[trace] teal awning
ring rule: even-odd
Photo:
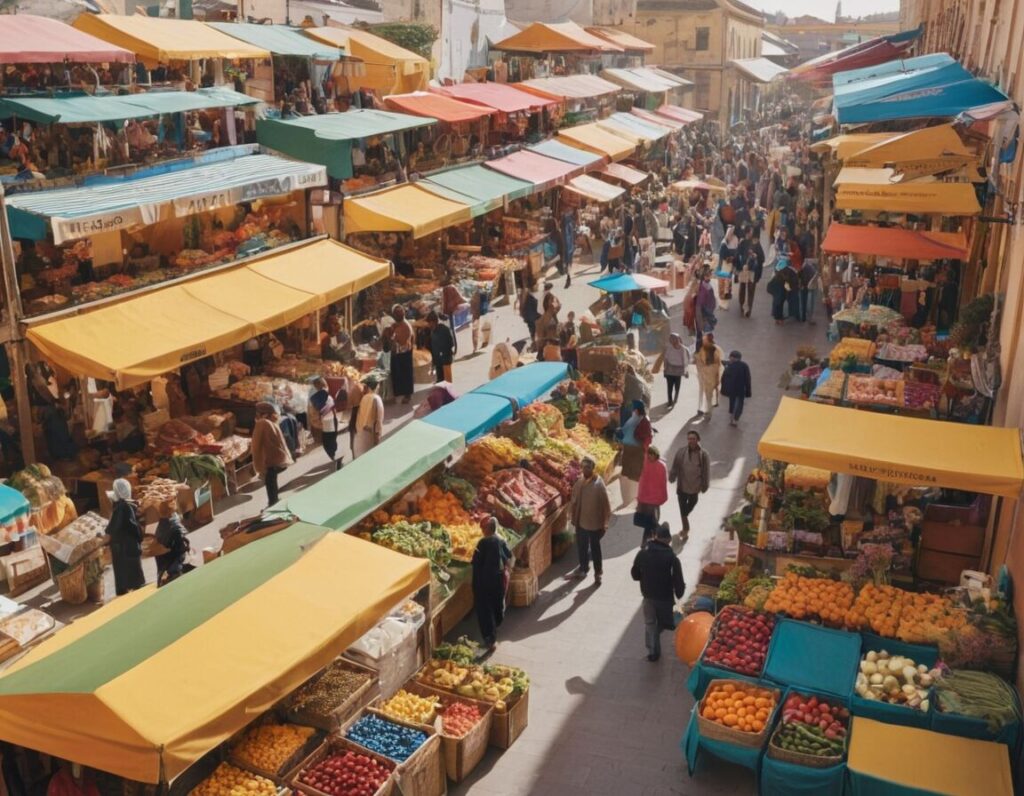
[[[275,55],[300,56],[323,60],[337,60],[345,54],[340,48],[334,47],[305,36],[300,30],[284,25],[267,25],[248,23],[207,22],[206,24],[230,36],[268,51]]]
[[[467,443],[489,432],[500,423],[513,418],[513,404],[506,398],[480,393],[471,392],[436,410],[423,418],[423,422],[464,434]]]
[[[468,394],[483,394],[500,397],[515,401],[518,406],[523,407],[547,393],[568,376],[568,365],[562,362],[540,362],[511,370],[472,391]]]
[[[9,96],[0,98],[0,118],[15,116],[22,120],[45,124],[61,123],[66,124],[92,123],[142,118],[160,115],[221,107],[229,107],[258,104],[259,100],[226,88],[209,88],[196,91],[174,91],[102,96],[78,95],[55,97],[25,97]]]
[[[428,178],[418,181],[417,185],[443,197],[469,205],[474,217],[484,214],[501,206],[506,202],[524,197],[532,193],[534,189],[533,183],[525,182],[479,165],[473,165],[466,167],[453,169],[432,175]]]
[[[582,166],[587,170],[600,166],[606,160],[603,156],[575,147],[567,145],[556,140],[550,139],[528,147],[529,150],[541,155],[577,165]]]
[[[353,177],[351,153],[353,142],[371,137],[389,134],[436,124],[436,119],[374,109],[358,109],[344,112],[310,116],[288,120],[257,120],[257,139],[261,145],[297,158],[326,166],[330,176],[340,180]]]
[[[272,512],[290,512],[305,521],[336,530],[346,530],[401,492],[436,465],[464,446],[464,438],[462,433],[417,420],[413,420],[339,471],[288,497],[268,510]]]

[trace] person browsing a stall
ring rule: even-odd
[[[497,534],[498,524],[494,516],[488,516],[481,522],[482,538],[478,541],[472,557],[472,587],[476,614],[484,646],[488,654],[496,649],[497,629],[503,623],[505,600],[509,574],[508,569],[513,555],[506,542]]]

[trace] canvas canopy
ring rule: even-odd
[[[524,197],[534,192],[533,183],[513,178],[501,172],[478,165],[473,165],[465,167],[452,169],[434,174],[428,178],[418,181],[417,185],[438,194],[443,197],[469,204],[474,217],[485,214],[510,201]]]
[[[656,110],[657,114],[688,124],[703,119],[703,113],[671,104],[667,104],[660,107]]]
[[[956,61],[949,53],[931,53],[925,55],[909,58],[899,58],[871,66],[839,72],[832,76],[832,81],[835,88],[853,83],[922,69],[948,65]]]
[[[563,139],[569,144],[595,152],[614,161],[622,160],[631,155],[635,150],[635,145],[632,141],[602,127],[596,122],[558,130],[558,138]]]
[[[530,79],[518,84],[521,88],[534,92],[538,92],[543,96],[552,97],[562,100],[574,100],[591,99],[618,93],[621,89],[619,85],[593,75],[578,74],[576,75]]]
[[[974,155],[965,145],[951,124],[942,124],[896,135],[866,147],[843,161],[847,167],[879,167],[891,165],[899,171],[904,170],[907,165],[924,161],[950,158],[973,159]]]
[[[547,157],[581,166],[588,170],[597,166],[605,161],[605,157],[599,154],[590,151],[566,144],[554,139],[548,139],[537,144],[528,146],[528,150]]]
[[[759,454],[768,459],[820,468],[825,470],[915,486],[943,487],[1016,498],[1024,484],[1024,465],[1022,461],[1020,433],[1017,429],[951,423],[866,412],[793,399],[784,397],[758,445]]]
[[[470,394],[483,394],[501,397],[514,401],[520,408],[546,394],[568,376],[568,365],[560,362],[541,362],[514,369],[505,373],[473,390]]]
[[[370,194],[347,198],[344,204],[345,233],[372,232],[410,232],[416,239],[470,220],[472,216],[471,209],[466,203],[443,197],[415,184],[404,184]]]
[[[933,118],[948,118],[955,117],[974,108],[1007,101],[1008,97],[1002,90],[983,80],[968,77],[962,80],[929,86],[912,88],[890,94],[878,99],[868,100],[837,108],[836,117],[839,124],[855,124],[902,119]]]
[[[810,148],[817,153],[831,152],[839,160],[844,161],[858,152],[875,144],[890,140],[894,134],[891,133],[853,133],[849,134],[843,134],[812,144]]]
[[[620,136],[638,143],[651,143],[659,141],[672,131],[669,127],[654,123],[644,121],[629,113],[617,112],[608,117],[597,122],[598,126],[611,131]]]
[[[588,284],[604,292],[611,293],[618,293],[657,289],[668,287],[669,282],[644,274],[611,274],[590,282]]]
[[[419,420],[413,420],[368,451],[361,455],[342,469],[287,497],[269,511],[279,513],[290,513],[304,520],[337,530],[347,530],[369,514],[392,499],[435,466],[463,447],[463,433]]]
[[[75,124],[125,120],[218,107],[232,107],[257,104],[260,100],[226,88],[206,88],[195,91],[172,91],[103,96],[85,95],[70,95],[50,97],[14,96],[0,97],[0,116],[15,116],[20,119],[45,124]]]
[[[8,668],[0,678],[0,739],[144,783],[169,781],[314,675],[377,623],[395,604],[429,583],[428,563],[352,537],[301,523],[235,551],[158,590],[151,586],[120,597],[58,632]]]
[[[674,131],[678,131],[686,125],[679,120],[637,107],[632,107],[629,112],[642,120],[664,126]]]
[[[425,90],[430,77],[430,64],[428,60],[385,39],[363,30],[339,25],[327,27],[307,28],[302,31],[309,37],[344,49],[347,55],[362,59],[365,74],[348,78],[349,89],[368,88],[387,94],[391,94]]]
[[[731,61],[732,65],[748,80],[756,83],[767,84],[789,71],[788,69],[775,63],[767,58],[759,57],[744,59],[735,59]]]
[[[585,27],[586,32],[590,34],[613,44],[625,51],[650,53],[656,49],[656,45],[632,35],[620,29],[603,27]]]
[[[477,104],[507,114],[529,112],[535,112],[549,106],[556,104],[556,100],[544,98],[536,94],[520,90],[511,85],[491,82],[482,83],[463,83],[437,88],[438,92],[462,101]]]
[[[631,91],[647,93],[659,93],[678,88],[680,84],[665,79],[655,73],[643,68],[609,68],[601,71],[601,77],[618,84]]]
[[[338,60],[344,53],[343,48],[323,44],[304,35],[300,30],[284,25],[269,25],[246,23],[207,22],[209,26],[223,33],[252,45],[268,51],[275,55],[304,57],[328,61]]]
[[[513,419],[513,407],[511,402],[505,398],[479,393],[468,393],[432,412],[423,419],[424,423],[461,433],[467,442],[471,441],[495,428],[501,422]]]
[[[858,210],[897,213],[962,215],[978,215],[981,210],[974,187],[968,183],[917,182],[889,184],[865,183],[848,183],[840,185],[836,194],[836,207],[845,210]]]
[[[616,163],[610,163],[600,169],[600,173],[609,178],[617,180],[627,185],[632,186],[639,185],[649,178],[650,174],[622,164]]]
[[[555,23],[535,22],[515,34],[492,45],[492,49],[506,51],[540,53],[551,52],[623,52],[624,48],[603,37],[595,36],[572,21]]]
[[[436,119],[373,109],[352,109],[342,113],[321,114],[285,120],[275,119],[259,119],[256,125],[257,139],[261,145],[305,161],[326,166],[328,176],[338,179],[350,179],[353,175],[352,150],[356,142],[372,137],[396,133],[437,124]]]
[[[241,147],[233,154],[244,153],[236,158],[226,149],[221,160],[177,168],[157,168],[150,172],[122,177],[96,177],[80,186],[11,195],[6,202],[13,236],[39,240],[44,238],[48,220],[55,244],[90,236],[101,231],[106,232],[151,225],[169,217],[190,215],[248,201],[326,185],[326,172],[322,166],[293,161],[266,154],[243,154],[251,148]]]
[[[585,175],[581,175],[570,180],[563,189],[579,195],[587,199],[600,204],[614,201],[622,196],[625,192],[625,188]]]
[[[183,282],[76,315],[31,325],[26,336],[46,358],[73,373],[114,382],[120,390],[139,384],[193,361],[242,343],[259,334],[274,331],[390,275],[390,263],[370,257],[333,240],[322,239],[260,258],[241,266]]]
[[[932,260],[939,259],[966,259],[968,251],[966,236],[961,232],[949,233],[912,230],[871,226],[857,226],[832,222],[822,243],[822,249],[828,252],[866,254],[898,259]]]
[[[535,186],[535,190],[544,190],[554,185],[559,184],[582,172],[584,168],[573,163],[546,157],[529,150],[521,150],[505,157],[485,162],[484,166],[488,169],[500,172],[517,179],[530,181]]]
[[[66,60],[72,63],[129,63],[135,60],[134,54],[128,50],[80,31],[58,20],[30,14],[0,14],[0,64],[39,63],[62,63]]]
[[[270,58],[270,51],[261,47],[257,47],[227,35],[199,21],[134,15],[95,14],[83,13],[73,23],[75,28],[130,51],[149,66],[176,60],[190,61],[208,58],[245,59]]]
[[[449,123],[473,122],[491,115],[494,111],[481,105],[464,102],[444,95],[427,92],[415,92],[408,94],[385,96],[385,104],[394,110],[405,112],[414,115],[432,118]]]

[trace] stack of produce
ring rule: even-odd
[[[419,730],[392,722],[371,713],[363,716],[346,731],[344,737],[374,752],[402,764],[417,751],[428,739],[428,735]]]
[[[774,587],[774,582],[771,577],[766,576],[752,577],[750,567],[746,565],[732,567],[725,575],[720,584],[716,595],[716,599],[720,605],[731,605],[740,604],[755,610],[763,610],[767,599]]]
[[[860,664],[860,670],[856,678],[854,690],[857,696],[870,701],[879,701],[902,706],[928,713],[930,688],[941,675],[939,669],[931,669],[907,657],[891,654],[885,650],[877,651],[868,651]]]
[[[795,619],[819,618],[825,624],[836,627],[843,627],[847,613],[854,604],[854,592],[849,583],[821,578],[806,578],[789,571],[777,584],[765,603],[765,611],[782,613]]]
[[[461,662],[453,658],[432,658],[418,678],[426,684],[452,691],[462,685],[469,676],[471,669],[475,668],[474,664]]]
[[[740,681],[727,681],[719,680],[712,683],[700,705],[700,714],[702,718],[722,725],[736,731],[759,734],[765,731],[776,705],[776,691]]]
[[[507,700],[515,700],[529,689],[529,678],[524,671],[515,667],[499,664],[491,664],[484,666],[473,664],[461,664],[455,660],[432,658],[418,676],[420,681],[427,685],[455,692],[459,695],[493,703],[498,711],[505,711]]]
[[[525,469],[516,467],[497,471],[486,477],[479,486],[476,504],[477,510],[494,514],[502,524],[518,529],[524,522],[541,523],[544,518],[544,509],[560,497],[559,491]]]
[[[360,534],[365,538],[390,549],[415,557],[427,559],[442,569],[449,563],[451,546],[449,537],[443,527],[426,522],[413,523],[400,516],[389,516],[382,512],[377,512],[372,516],[375,521],[384,523],[370,533]]]
[[[770,614],[755,612],[740,606],[727,606],[718,614],[711,632],[711,638],[702,656],[702,662],[752,676],[758,676],[763,668],[776,618]]]
[[[510,439],[491,435],[487,435],[469,445],[455,466],[456,474],[477,484],[496,470],[516,466],[528,457],[528,452]]]
[[[7,480],[6,485],[21,492],[29,502],[34,510],[40,508],[48,503],[57,501],[65,495],[66,491],[62,481],[51,473],[50,469],[45,464],[29,464],[22,470],[16,472]]]
[[[548,403],[534,402],[521,409],[518,420],[510,427],[514,429],[513,438],[528,449],[535,449],[541,446],[547,438],[552,437],[558,438],[566,435],[563,415],[558,409]]]
[[[350,751],[346,751],[334,754],[329,754],[314,765],[302,771],[297,782],[330,796],[374,796],[390,778],[391,770],[385,764],[370,756]]]
[[[853,403],[870,404],[897,407],[903,407],[904,381],[900,380],[883,380],[868,376],[851,375],[847,381],[846,394],[846,399]]]
[[[339,378],[344,377],[357,384],[362,378],[362,374],[350,365],[331,360],[325,360],[287,355],[262,367],[263,371],[266,375],[278,377],[297,383],[305,382],[316,376]]]
[[[473,506],[476,498],[476,487],[466,479],[459,477],[446,470],[440,477],[438,482],[442,491],[452,493],[459,498],[461,504],[464,508],[469,509]]]
[[[273,774],[279,773],[282,767],[300,751],[315,732],[312,728],[289,724],[281,724],[265,723],[253,727],[230,749],[230,760],[243,767]]]
[[[220,447],[212,436],[208,434],[201,434],[191,426],[179,420],[173,419],[161,424],[152,442],[155,448],[164,453],[173,454],[181,452],[188,453],[207,449],[213,452],[220,452]]]
[[[905,381],[903,385],[903,404],[905,408],[913,410],[932,410],[936,409],[942,394],[941,388],[937,385],[925,382]]]
[[[608,469],[616,456],[616,450],[610,443],[590,432],[586,426],[579,424],[569,432],[569,439],[587,455],[594,459],[597,472],[602,473]]]
[[[431,724],[435,718],[440,699],[436,696],[424,697],[401,689],[391,697],[380,704],[378,708],[381,712],[393,718],[413,724]]]
[[[985,720],[989,732],[996,736],[1004,727],[1022,720],[1019,700],[1013,688],[998,676],[986,672],[964,671],[949,671],[935,681],[935,695],[936,708],[941,712]]]
[[[894,638],[898,630],[903,603],[904,592],[896,587],[888,586],[879,586],[869,583],[862,588],[852,606],[847,612],[845,619],[846,626],[853,630],[870,630],[882,636]]]
[[[580,454],[577,448],[567,441],[551,437],[546,439],[540,447],[532,452],[530,459],[531,471],[547,483],[556,488],[563,498],[568,498],[575,483],[581,475]]]
[[[460,738],[464,736],[472,730],[482,718],[479,708],[474,704],[456,701],[449,704],[441,713],[442,723],[442,731],[446,736]]]
[[[148,483],[139,487],[136,493],[139,510],[144,513],[151,510],[158,510],[161,506],[170,504],[176,511],[179,490],[183,487],[180,482],[165,478],[154,478]]]
[[[442,491],[438,486],[432,484],[416,506],[418,514],[409,519],[416,521],[423,519],[443,526],[449,537],[452,557],[465,562],[471,559],[477,543],[483,534],[479,525],[464,508],[460,499],[455,493]]]
[[[908,363],[918,361],[927,361],[928,357],[927,349],[923,345],[917,344],[902,345],[890,342],[884,342],[879,345],[876,355],[877,359],[894,362]]]
[[[819,381],[813,392],[813,397],[822,400],[841,400],[843,396],[846,382],[846,374],[840,370],[831,370],[827,378]]]
[[[263,777],[250,773],[223,761],[217,767],[212,774],[191,791],[190,796],[277,796],[277,787],[272,781]]]
[[[792,693],[782,705],[782,720],[771,741],[771,746],[793,753],[821,758],[841,758],[844,754],[850,714],[847,709],[813,697]]]
[[[321,717],[325,722],[335,710],[371,682],[372,678],[368,672],[354,669],[351,665],[337,658],[324,671],[320,677],[304,685],[293,694],[288,703],[289,711]]]
[[[866,365],[870,363],[875,353],[875,346],[871,341],[848,337],[841,340],[832,350],[829,355],[829,364],[832,369],[849,368],[858,364]]]
[[[967,624],[968,619],[966,610],[956,605],[948,597],[932,594],[903,592],[902,597],[902,604],[896,638],[911,643],[923,644],[936,643],[952,632],[960,632]]]
[[[257,403],[261,401],[271,401],[279,407],[293,413],[306,413],[309,392],[309,386],[278,378],[269,378],[250,376],[239,380],[226,389],[217,391],[219,397],[246,403]]]

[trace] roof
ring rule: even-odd
[[[682,85],[678,80],[669,80],[650,70],[642,68],[609,68],[601,71],[601,77],[611,81],[631,90],[641,92],[659,93],[678,88]]]
[[[383,38],[356,28],[334,24],[330,26],[303,29],[304,34],[313,38],[344,49],[348,55],[362,59],[364,63],[364,75],[349,78],[350,86],[374,89],[384,94],[404,93],[426,89],[430,76],[430,64],[428,60]]]
[[[836,52],[827,53],[800,64],[791,70],[793,77],[803,81],[819,84],[827,84],[835,73],[877,65],[895,60],[913,44],[914,37],[920,33],[920,29],[903,34],[877,37]]]
[[[693,82],[674,73],[664,69],[654,66],[643,67],[644,71],[650,72],[681,87],[694,86]]]
[[[485,162],[486,167],[521,180],[528,180],[536,186],[535,190],[542,190],[561,183],[582,172],[583,167],[573,163],[544,156],[529,150],[521,150],[505,157]]]
[[[29,14],[0,14],[0,64],[35,63],[62,63],[65,59],[74,63],[132,62],[136,59],[132,52],[80,31],[58,20]]]
[[[766,40],[762,40],[761,49],[761,53],[763,57],[784,57],[790,54],[785,49],[771,41]]]
[[[433,89],[439,93],[467,102],[478,104],[506,114],[535,111],[556,104],[556,100],[544,98],[536,94],[520,90],[509,84],[486,82],[482,83],[462,83]]]
[[[625,138],[594,123],[589,123],[559,130],[557,136],[571,145],[595,152],[614,161],[621,160],[633,154],[635,150],[635,144],[633,138]]]
[[[170,780],[305,682],[369,630],[396,604],[430,582],[428,563],[348,535],[301,523],[217,559],[160,589],[150,586],[113,600],[44,641],[0,675],[0,736],[4,740],[134,780],[152,784]],[[89,715],[87,728],[80,720]]]
[[[428,92],[415,92],[410,94],[392,95],[384,97],[385,103],[390,108],[419,116],[430,117],[448,123],[472,122],[491,115],[495,111],[477,104],[463,102],[445,95]]]
[[[513,404],[507,398],[471,392],[463,395],[450,403],[440,407],[422,419],[424,423],[461,433],[468,442],[487,433],[503,421],[511,420],[513,416]]]
[[[921,56],[905,59],[901,58],[870,66],[838,72],[832,76],[832,83],[835,88],[851,83],[929,68],[933,68],[947,65],[957,62],[949,53],[932,53]]]
[[[235,152],[228,150],[223,155],[236,154],[212,162],[171,164],[123,177],[100,176],[89,179],[81,186],[8,195],[6,202],[14,236],[40,239],[38,224],[49,218],[55,244],[89,236],[99,228],[110,231],[154,224],[165,218],[187,215],[261,197],[282,195],[295,190],[326,185],[327,175],[323,166],[294,161],[266,154],[247,154],[252,149],[240,146]]]
[[[658,141],[667,136],[672,130],[668,127],[647,122],[629,113],[617,112],[605,119],[599,120],[596,124],[600,127],[636,144]]]
[[[644,52],[652,52],[656,49],[656,45],[639,38],[619,29],[594,26],[584,28],[588,33],[605,40],[627,51]]]
[[[45,124],[61,123],[66,124],[89,123],[151,117],[156,115],[219,107],[230,107],[257,104],[258,99],[224,88],[209,88],[191,92],[181,91],[153,92],[124,95],[97,96],[91,95],[69,95],[50,97],[22,97],[15,95],[0,97],[0,116],[16,116],[20,119]]]
[[[417,185],[447,198],[470,205],[474,217],[485,214],[510,201],[528,196],[534,192],[534,183],[514,178],[495,170],[488,169],[481,165],[472,165],[464,167],[451,169],[433,174],[428,178],[417,181]]]
[[[683,122],[668,116],[662,115],[636,107],[632,107],[629,112],[645,121],[655,123],[669,128],[673,130],[680,130],[685,126]]]
[[[127,16],[83,13],[73,23],[76,28],[129,50],[145,62],[153,64],[179,60],[191,61],[206,58],[266,58],[270,56],[269,51],[228,36],[201,22],[194,20],[149,17],[140,15]]]
[[[962,232],[948,233],[869,226],[856,226],[832,222],[822,243],[822,250],[827,252],[865,254],[907,260],[966,259],[968,252],[966,236]]]
[[[895,93],[914,89],[938,86],[970,79],[974,77],[959,62],[943,64],[888,73],[880,76],[834,86],[834,103],[837,109],[854,104],[880,99]]]
[[[537,144],[528,146],[528,150],[547,157],[567,162],[590,169],[600,164],[604,163],[605,159],[602,155],[586,150],[571,146],[554,139],[548,139]]]
[[[649,172],[644,172],[626,165],[617,163],[609,163],[599,170],[601,174],[608,178],[620,181],[630,186],[640,185],[651,176]]]
[[[658,108],[655,112],[660,115],[688,124],[702,119],[703,115],[700,111],[692,110],[675,105],[667,104]]]
[[[523,407],[549,393],[551,389],[566,378],[568,374],[567,364],[560,362],[541,362],[527,365],[510,370],[472,390],[470,394],[484,394],[502,397],[515,401],[518,406]]]
[[[748,79],[757,83],[769,83],[789,70],[763,57],[746,59],[735,59],[730,62]]]
[[[620,92],[621,86],[593,75],[577,75],[530,79],[515,85],[531,91],[538,91],[545,95],[562,99],[589,99]]]
[[[854,124],[902,119],[929,118],[950,118],[955,117],[974,108],[1007,101],[1008,97],[1002,90],[984,80],[970,78],[946,84],[911,88],[904,91],[896,91],[884,97],[839,107],[837,102],[836,119],[841,124]]]
[[[973,154],[964,144],[952,124],[948,123],[919,129],[907,133],[895,134],[884,140],[867,146],[844,160],[846,166],[867,167],[880,167],[892,163],[899,171],[899,164],[912,161],[943,158],[953,156],[973,159]]]
[[[613,293],[629,292],[662,288],[668,286],[668,282],[646,274],[632,273],[621,273],[617,274],[610,274],[588,283],[590,285],[604,292]]]
[[[1018,498],[1024,478],[1019,430],[905,417],[826,405],[784,397],[758,445],[758,454],[768,459],[820,468],[825,470],[915,486],[944,487]]]
[[[343,207],[346,233],[371,232],[410,232],[416,239],[471,220],[472,216],[469,204],[443,197],[417,184],[407,183],[369,194],[346,198]]]
[[[264,333],[274,331],[387,277],[391,272],[390,262],[369,256],[329,239],[322,239],[268,254],[239,266],[138,295],[76,315],[30,326],[27,337],[48,359],[71,372],[116,383],[119,389],[126,389],[177,368],[201,351],[203,356],[212,355]]]
[[[541,53],[550,52],[623,52],[623,48],[605,38],[595,36],[574,22],[562,22],[554,23],[534,22],[519,32],[492,45],[492,49],[508,51]]]
[[[572,192],[597,203],[608,203],[620,198],[625,192],[624,188],[587,175],[581,175],[572,179],[564,186],[563,190]]]
[[[223,33],[277,55],[292,56],[300,56],[324,60],[337,60],[344,54],[341,48],[320,43],[304,35],[301,30],[284,25],[268,25],[245,23],[208,22],[207,24]]]
[[[720,6],[717,0],[637,0],[637,12],[652,11],[686,12],[718,10]]]

